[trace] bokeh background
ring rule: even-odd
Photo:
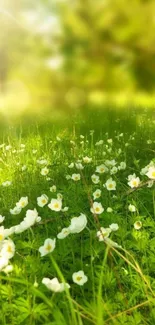
[[[0,0],[0,112],[3,116],[18,115],[22,113],[47,114],[51,112],[60,115],[64,112],[75,111],[89,107],[102,107],[110,103],[120,107],[130,104],[141,106],[153,106],[155,98],[155,0],[149,0],[32,0]]]

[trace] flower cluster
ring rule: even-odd
[[[54,255],[60,243],[60,240],[65,239],[68,235],[71,240],[75,234],[79,234],[87,227],[91,229],[93,218],[98,221],[102,220],[102,214],[109,219],[108,224],[111,222],[114,215],[120,209],[119,204],[115,203],[121,192],[121,183],[119,180],[119,175],[124,177],[125,181],[131,189],[138,189],[143,183],[143,177],[151,188],[155,180],[155,163],[152,161],[140,171],[140,177],[133,171],[131,175],[126,174],[127,163],[121,148],[114,149],[114,140],[107,135],[105,140],[101,139],[95,143],[95,150],[96,156],[89,152],[86,146],[88,142],[84,136],[80,134],[80,149],[78,159],[73,155],[69,162],[67,157],[64,164],[67,171],[69,170],[70,174],[64,175],[66,179],[64,184],[68,183],[71,189],[77,189],[81,186],[86,185],[84,195],[87,191],[90,206],[85,205],[81,211],[87,211],[77,216],[72,217],[67,224],[65,217],[69,218],[68,213],[62,213],[61,221],[63,226],[59,227],[56,231],[49,227],[51,233],[47,235],[48,238],[44,237],[37,247],[38,254],[37,258],[44,262],[50,256],[46,256],[51,253]],[[59,218],[59,212],[67,212],[70,207],[72,212],[77,213],[69,206],[63,206],[64,198],[63,198],[65,191],[61,193],[57,193],[58,185],[55,178],[52,174],[51,162],[48,155],[37,159],[37,149],[32,149],[31,156],[32,154],[36,165],[36,171],[38,168],[39,180],[43,182],[49,181],[48,187],[39,192],[35,198],[35,203],[39,207],[38,211],[43,211],[42,220],[35,208],[31,210],[29,209],[24,213],[24,210],[30,202],[28,196],[22,196],[10,211],[11,215],[25,214],[22,221],[16,225],[9,228],[0,227],[0,271],[8,272],[11,270],[10,259],[15,255],[15,245],[10,236],[14,234],[20,234],[33,226],[43,220],[42,224],[44,224],[44,211],[47,210],[48,214],[55,214],[54,218]],[[100,246],[97,240],[110,246],[120,248],[121,246],[112,239],[117,237],[117,233],[113,234],[119,229],[118,223],[112,223],[107,227],[99,226],[96,236],[94,235],[97,245]],[[132,200],[126,204],[125,208],[132,220],[133,233],[139,235],[143,230],[142,226],[144,225],[139,215],[138,202]],[[70,289],[70,279],[67,283],[63,278],[58,279],[57,277],[52,278],[44,277],[41,282],[52,292],[60,293],[66,290]],[[80,286],[84,285],[88,280],[88,276],[78,266],[79,271],[73,272],[71,281]],[[21,172],[27,171],[28,166],[18,161],[16,164]],[[7,187],[12,184],[11,177],[8,176],[8,180],[2,182],[2,187]],[[73,153],[76,148],[76,142],[74,139],[69,142]],[[125,144],[125,148],[129,146],[134,139],[133,135]],[[13,152],[12,146],[8,145],[3,147],[8,152]],[[21,144],[18,152],[25,152],[25,145]],[[62,137],[57,136],[54,141],[62,143]],[[123,133],[115,136],[120,142],[124,134]],[[0,223],[4,223],[5,217],[0,215]],[[52,150],[53,157],[56,157],[58,151]],[[115,221],[118,220],[116,215]],[[8,190],[3,188],[3,191]],[[52,199],[50,195],[52,192]]]
[[[68,283],[64,282],[59,282],[58,278],[54,277],[56,278],[51,279],[47,278],[43,278],[42,281],[43,284],[50,290],[56,293],[59,293],[64,291],[70,288],[70,285]],[[77,272],[75,272],[73,273],[72,278],[73,282],[79,285],[79,286],[83,286],[88,280],[88,277],[83,273],[85,272],[81,270]]]
[[[13,215],[19,214],[23,208],[25,208],[28,204],[28,197],[21,197],[19,201],[17,202],[15,207],[12,209],[10,209],[10,213]]]

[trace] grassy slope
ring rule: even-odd
[[[13,259],[14,271],[11,276],[7,277],[3,274],[0,287],[2,312],[0,316],[1,324],[57,325],[74,324],[86,325],[93,324],[127,324],[131,325],[154,324],[155,320],[155,311],[153,301],[154,294],[150,289],[147,281],[149,281],[153,291],[155,284],[155,275],[154,268],[155,264],[154,251],[155,232],[154,207],[154,189],[143,188],[129,195],[124,195],[128,189],[127,176],[134,173],[139,176],[140,169],[149,163],[154,157],[154,143],[148,144],[147,140],[155,140],[155,125],[152,120],[153,111],[146,111],[140,112],[128,109],[123,112],[115,112],[110,109],[102,111],[96,111],[84,112],[61,121],[28,123],[22,121],[20,126],[7,127],[1,135],[2,142],[12,145],[13,149],[19,149],[20,143],[24,143],[27,147],[23,153],[15,153],[1,149],[1,182],[10,179],[14,182],[9,188],[0,187],[0,200],[1,214],[6,216],[5,227],[9,227],[21,221],[25,214],[26,208],[17,216],[10,215],[9,211],[22,196],[29,196],[29,202],[28,209],[36,207],[44,222],[21,234],[12,236],[16,246],[16,254]],[[99,243],[96,237],[97,226],[90,211],[90,206],[88,198],[88,188],[91,194],[97,188],[102,188],[102,195],[100,201],[104,207],[105,211],[99,218],[100,225],[107,228],[110,223],[117,222],[120,229],[113,235],[113,239],[130,252],[141,267],[143,274],[126,252],[120,252],[135,265],[136,269],[111,249],[108,249],[104,243]],[[47,237],[54,238],[63,227],[68,226],[71,217],[78,216],[81,212],[86,214],[88,219],[88,228],[79,234],[72,235],[61,241],[57,239],[57,246],[53,253],[41,259],[38,249]],[[102,164],[107,159],[114,159],[118,162],[126,161],[128,169],[119,172],[113,176],[117,183],[117,192],[109,193],[102,185],[108,177],[107,175],[101,177],[101,184],[97,185],[92,184],[90,176],[94,173],[96,166]],[[48,190],[54,183],[57,187],[57,192],[63,194],[63,206],[69,206],[69,211],[62,214],[50,211],[48,207],[41,208],[37,207],[36,198],[45,192],[50,198],[57,196]],[[81,182],[66,181],[65,175],[74,173],[76,169],[69,170],[68,165],[87,155],[93,158],[93,162],[84,169],[84,176],[88,187]],[[71,285],[70,293],[52,294],[40,283],[43,277],[53,278],[57,276],[61,279],[62,275]],[[90,279],[82,288],[72,282],[72,273],[82,268]],[[49,171],[50,182],[40,175],[40,167],[35,161],[41,157],[47,158],[49,162]],[[132,226],[136,220],[141,220],[143,224],[141,231],[135,231]],[[108,138],[113,138],[112,152],[108,153],[105,147]],[[134,214],[128,211],[129,203],[137,205],[138,212]],[[131,311],[118,314],[144,302],[144,305]],[[95,142],[101,139],[105,140],[103,146],[96,147]],[[84,144],[80,144],[80,134],[85,135]],[[106,213],[107,207],[113,207],[113,213]],[[32,286],[36,278],[39,285],[37,289]],[[23,165],[27,165],[27,171],[20,172]],[[76,141],[75,148],[70,144],[70,140]],[[115,137],[122,132],[125,134],[119,139]],[[32,149],[37,149],[37,153],[32,155]],[[94,130],[94,134],[90,136],[90,130]],[[118,154],[119,147],[123,151]],[[51,219],[49,223],[45,223],[47,219]],[[62,141],[56,140],[57,135]],[[16,162],[21,162],[18,167]],[[105,157],[102,152],[106,152]],[[129,146],[124,145],[128,142]],[[113,198],[114,193],[117,197]]]

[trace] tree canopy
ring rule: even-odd
[[[106,94],[121,93],[133,94],[141,92],[154,95],[155,75],[155,4],[154,0],[120,0],[39,0],[32,1],[26,0],[21,1],[9,0],[2,0],[0,7],[0,76],[1,92],[9,92],[13,84],[13,92],[16,88],[24,89],[27,98],[35,98],[37,104],[56,105],[68,104],[78,106],[90,100],[102,100]]]

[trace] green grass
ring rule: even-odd
[[[100,325],[140,325],[147,324],[151,325],[155,323],[155,216],[155,185],[149,188],[145,185],[130,193],[127,179],[128,175],[135,173],[144,182],[148,180],[147,176],[140,175],[140,170],[151,162],[155,157],[155,118],[153,110],[139,110],[127,108],[123,112],[108,108],[101,111],[93,110],[67,116],[63,121],[53,121],[49,114],[49,120],[42,119],[34,122],[32,118],[21,119],[18,124],[4,125],[1,134],[1,142],[6,144],[0,150],[0,175],[1,183],[7,180],[12,180],[12,185],[8,187],[0,186],[0,214],[5,216],[4,227],[9,228],[20,223],[25,216],[27,210],[36,208],[42,220],[29,229],[19,234],[14,234],[10,237],[14,241],[16,248],[15,255],[10,261],[14,268],[12,273],[7,275],[2,271],[0,275],[0,303],[1,307],[0,324],[5,325],[89,325],[93,324]],[[46,238],[56,238],[61,229],[69,226],[71,219],[83,212],[88,218],[87,227],[79,233],[70,235],[62,240],[57,239],[55,250],[44,257],[40,256],[38,249],[42,246]],[[96,166],[103,164],[107,160],[115,159],[118,166],[122,160],[126,162],[127,168],[111,176],[117,183],[116,191],[109,191],[102,186],[110,176],[109,173],[100,175],[100,183],[95,185],[91,179],[91,175],[95,173]],[[61,193],[63,197],[63,207],[69,207],[67,212],[55,212],[50,210],[47,205],[42,208],[37,205],[37,198],[42,194],[46,194],[50,200],[57,197],[57,193]],[[113,223],[117,223],[119,227],[118,231],[112,233],[109,237],[123,248],[110,247],[104,242],[99,242],[96,234],[101,226],[106,228]],[[67,281],[70,285],[70,289],[61,293],[54,293],[46,288],[41,282],[44,277],[53,278],[57,276],[60,282]],[[90,211],[93,197],[92,193],[97,189],[101,189],[102,193],[100,198],[96,201],[101,202],[105,211],[96,218]],[[92,162],[86,165],[82,171],[67,168],[69,164],[86,156],[92,157]],[[23,196],[28,196],[29,204],[17,215],[11,215],[9,211]],[[89,279],[82,287],[72,281],[72,274],[82,269]],[[48,160],[49,180],[40,174],[42,167],[36,162],[41,157]],[[67,174],[81,173],[81,180],[77,182],[65,179]],[[134,229],[134,223],[138,220],[142,221],[142,228],[138,230]],[[130,203],[137,207],[136,212],[129,212],[128,207]],[[49,192],[52,185],[56,185],[57,189],[56,193]],[[21,153],[20,144],[25,144],[25,150]],[[104,143],[100,146],[95,145],[100,139]],[[106,211],[109,206],[113,209],[112,214]],[[111,146],[107,141],[110,137],[113,141]],[[20,170],[25,164],[27,168],[25,171]],[[10,150],[6,150],[7,144],[12,146]],[[124,136],[118,137],[122,132]],[[36,281],[38,286],[33,286]],[[75,145],[69,142],[74,141]],[[31,152],[37,150],[35,154]]]

